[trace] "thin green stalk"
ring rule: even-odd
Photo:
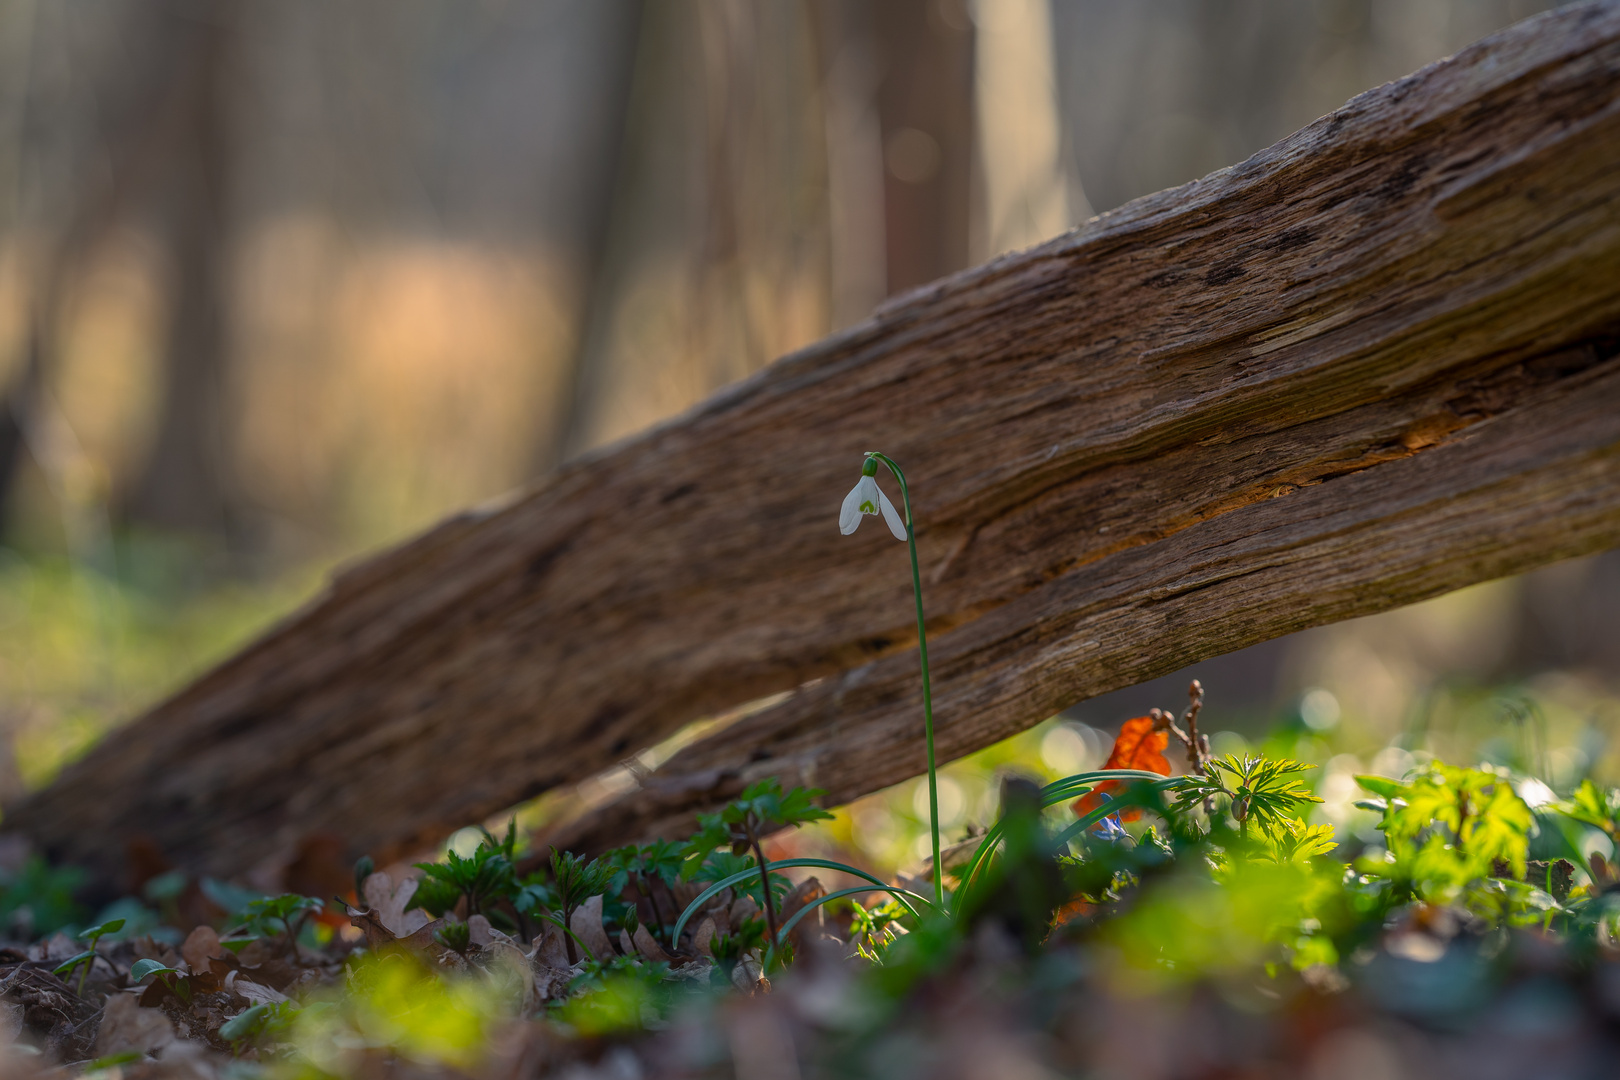
[[[867,457],[881,461],[896,479],[902,491],[908,545],[912,570],[919,642],[919,653],[922,676],[933,867],[936,907],[943,909],[944,901],[934,731],[931,701],[931,683],[929,669],[923,604],[920,585],[920,573],[908,484],[900,467],[886,455],[878,452],[868,452]]]

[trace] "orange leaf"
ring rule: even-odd
[[[1130,769],[1150,771],[1165,776],[1171,775],[1170,765],[1163,752],[1168,746],[1169,735],[1167,731],[1153,731],[1153,719],[1147,715],[1126,720],[1122,725],[1104,769]],[[1111,794],[1122,786],[1117,782],[1107,780],[1079,799],[1073,806],[1077,816],[1083,816],[1104,804],[1104,795]],[[1126,808],[1120,814],[1122,821],[1134,821],[1142,815],[1138,808]]]

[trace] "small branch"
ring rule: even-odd
[[[1197,727],[1198,717],[1202,709],[1204,692],[1200,681],[1195,679],[1190,682],[1188,691],[1189,704],[1182,718],[1187,730],[1188,742],[1189,762],[1199,774],[1207,774],[1211,754],[1207,736],[1200,734]]]
[[[1197,719],[1203,703],[1203,689],[1199,680],[1193,680],[1189,687],[1189,705],[1181,719],[1187,730],[1177,726],[1173,712],[1154,708],[1148,711],[1155,731],[1167,731],[1175,736],[1185,748],[1190,772],[1202,775],[1207,773],[1211,755],[1207,737],[1197,731]]]

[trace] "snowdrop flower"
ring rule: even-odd
[[[895,537],[903,541],[907,540],[907,532],[904,520],[896,508],[879,487],[874,476],[877,464],[876,460],[868,458],[864,464],[861,478],[843,501],[839,521],[841,532],[845,535],[851,534],[857,529],[863,516],[881,514]]]
[[[853,534],[865,515],[881,515],[896,538],[909,544],[918,634],[918,652],[922,677],[924,728],[928,783],[930,829],[933,858],[934,907],[941,911],[946,909],[941,851],[934,732],[926,631],[915,537],[908,526],[912,509],[907,480],[899,465],[885,454],[870,450],[865,456],[860,479],[843,501],[840,516],[840,530],[845,535]],[[905,511],[904,517],[877,485],[875,474],[880,463],[888,469],[900,488]]]

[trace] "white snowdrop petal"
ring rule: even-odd
[[[861,487],[858,483],[846,497],[842,504],[839,520],[841,534],[848,535],[854,532],[860,523],[862,515],[859,508]]]
[[[907,531],[903,517],[886,495],[879,490],[879,497],[882,516],[897,539],[904,541],[907,539]]]
[[[857,485],[857,490],[860,494],[859,504],[862,513],[877,515],[879,501],[883,495],[873,476],[863,475]]]

